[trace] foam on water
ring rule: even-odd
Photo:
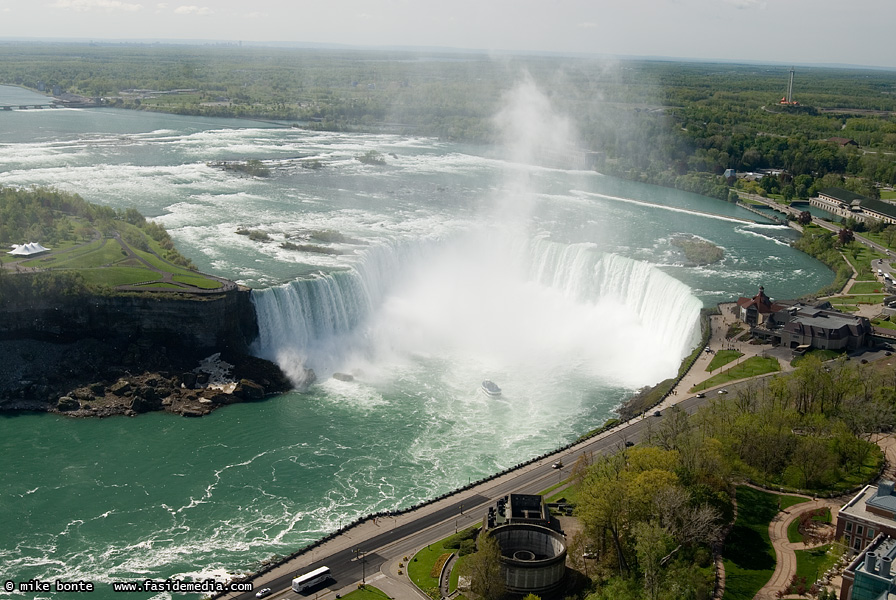
[[[0,450],[4,456],[0,519],[0,562],[11,579],[83,578],[100,582],[144,576],[159,578],[250,570],[273,553],[287,554],[367,513],[410,506],[549,450],[602,423],[632,389],[670,376],[694,339],[698,295],[710,303],[752,290],[761,282],[777,297],[799,296],[828,282],[827,269],[772,240],[736,230],[767,231],[696,214],[700,211],[740,210],[725,203],[585,173],[530,166],[525,156],[421,138],[315,132],[247,123],[111,111],[6,113],[0,136],[0,185],[41,183],[80,193],[88,200],[121,209],[134,207],[165,225],[182,251],[201,268],[261,288],[254,293],[263,335],[256,348],[298,374],[302,365],[318,370],[318,383],[303,394],[293,392],[261,403],[230,406],[198,421],[158,415],[90,422],[31,415],[0,422]],[[669,265],[660,242],[683,230],[711,241],[726,250],[724,264],[698,268]],[[280,244],[321,232],[338,232],[352,240],[325,242],[337,255],[283,249]],[[245,177],[208,166],[209,161],[258,159],[273,167],[270,178]],[[355,159],[371,149],[385,155],[386,168],[368,166]],[[238,228],[265,231],[274,241],[262,244],[236,234]],[[486,377],[499,383],[505,394],[489,399],[478,388]],[[600,196],[671,204],[684,212],[671,212]],[[38,118],[58,129],[35,139]],[[301,162],[317,156],[323,168],[304,169]],[[353,382],[328,378],[333,372],[352,374]],[[507,141],[548,139],[521,133]]]

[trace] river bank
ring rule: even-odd
[[[201,361],[191,361],[177,355],[169,356],[164,347],[133,344],[124,346],[89,338],[69,343],[56,343],[24,339],[0,341],[0,356],[5,367],[0,373],[0,412],[34,411],[56,413],[74,417],[107,417],[117,415],[134,416],[141,413],[163,411],[190,417],[204,416],[220,407],[239,402],[257,401],[292,389],[292,384],[278,366],[268,361],[242,353],[216,353]]]

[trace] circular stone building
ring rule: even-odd
[[[527,594],[532,593],[538,595],[549,593],[560,587],[565,574],[565,564],[567,549],[565,538],[562,534],[543,526],[530,524],[510,524],[498,526],[487,533],[495,538],[501,550],[502,558],[502,570],[504,574],[507,591],[516,594]]]

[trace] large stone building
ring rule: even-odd
[[[839,510],[837,521],[836,538],[844,540],[851,553],[862,552],[876,536],[881,533],[896,538],[896,494],[894,494],[894,483],[890,481],[883,481],[876,485],[868,485]]]
[[[894,580],[896,573],[891,566],[896,556],[896,540],[886,535],[878,535],[864,551],[855,557],[842,574],[842,580],[839,598],[843,600],[891,600],[895,597],[896,587]]]
[[[512,494],[498,501],[497,506],[490,509],[486,521],[485,535],[493,535],[501,549],[502,571],[507,589],[511,594],[525,595],[531,593],[544,597],[552,597],[562,586],[566,571],[567,546],[565,536],[552,518],[540,495]]]
[[[814,306],[794,301],[773,301],[764,293],[764,288],[760,287],[757,295],[752,298],[740,298],[737,302],[738,317],[745,323],[751,326],[753,335],[773,344],[790,348],[810,348],[841,351],[853,350],[870,344],[872,329],[870,321],[865,317],[843,313],[832,309],[829,303],[825,302]]]
[[[838,216],[845,218],[852,218],[857,221],[865,222],[874,220],[896,225],[896,205],[876,199],[870,198],[839,188],[828,188],[819,192],[818,197],[810,199],[810,204]]]

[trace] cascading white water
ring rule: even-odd
[[[450,243],[405,243],[369,248],[352,267],[252,293],[261,333],[253,351],[276,362],[298,382],[307,366],[323,376],[355,366],[347,363],[363,357],[368,366],[382,361],[384,351],[405,356],[439,355],[450,361],[479,361],[494,369],[511,370],[520,365],[548,370],[583,369],[590,376],[605,377],[627,386],[645,385],[672,375],[680,360],[696,342],[700,303],[687,286],[649,264],[598,251],[592,244],[563,244],[539,238],[511,243],[492,232],[490,236],[465,236]]]
[[[576,301],[594,303],[606,300],[617,302],[636,314],[640,323],[655,334],[661,346],[678,355],[679,359],[698,342],[699,332],[695,325],[702,304],[692,293],[689,287],[655,267],[643,262],[612,254],[597,251],[592,244],[565,245],[539,239],[533,242],[531,277],[544,285],[561,290]]]
[[[409,268],[409,264],[419,262],[425,249],[438,246],[438,242],[412,244],[398,241],[392,241],[373,246],[358,254],[356,262],[342,269],[298,279],[283,285],[255,291],[251,295],[259,325],[259,336],[251,348],[255,354],[278,363],[293,380],[300,383],[305,379],[305,366],[328,373],[337,368],[341,359],[364,335],[364,326],[397,277]]]

